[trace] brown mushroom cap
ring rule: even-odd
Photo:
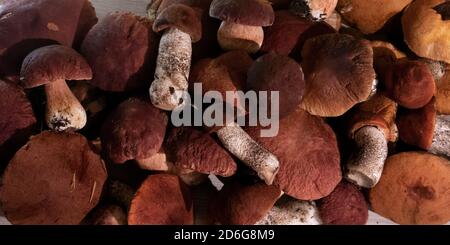
[[[52,45],[37,49],[30,53],[23,62],[21,70],[21,81],[25,88],[32,88],[51,83],[58,80],[86,80],[92,78],[92,71],[89,65],[81,55],[71,48],[60,45]]]
[[[141,185],[132,201],[128,215],[128,224],[133,225],[141,225],[145,224],[158,225],[192,225],[194,221],[193,210],[193,203],[190,191],[186,185],[175,175],[157,174],[148,177]]]
[[[227,177],[236,173],[237,166],[234,160],[228,152],[224,149],[213,139],[211,135],[192,127],[183,127],[181,128],[173,128],[165,143],[165,148],[168,160],[176,166],[182,169],[187,169],[206,174],[212,174]]]
[[[84,39],[89,31],[98,21],[97,14],[96,16],[96,11],[90,0],[84,0],[84,4],[80,15],[77,29],[74,40],[74,45],[73,45],[75,49],[79,50]]]
[[[303,60],[302,65],[306,78],[306,90],[302,105],[303,108],[313,115],[328,117],[339,116],[343,114],[356,104],[368,99],[372,91],[375,79],[375,73],[373,67],[373,52],[369,42],[365,40],[359,40],[349,35],[341,34],[325,34],[308,40],[303,47],[302,54]]]
[[[268,213],[282,194],[279,188],[273,185],[269,186],[263,183],[258,183],[249,185],[239,183],[236,181],[226,184],[209,205],[209,215],[211,224],[236,225],[252,225],[256,223]]]
[[[390,43],[376,40],[377,41],[371,41],[371,45],[373,50],[374,62],[374,68],[378,77],[385,77],[385,75],[387,68],[395,63],[397,59],[406,58],[406,55]]]
[[[55,133],[47,131],[35,136],[20,150],[16,154],[9,164],[4,174],[0,196],[3,209],[8,220],[14,224],[79,224],[84,217],[98,203],[107,174],[104,163],[98,154],[94,153],[87,139],[77,133]]]
[[[408,144],[420,147],[421,148],[427,150],[431,147],[433,139],[436,121],[436,117],[435,100],[433,99],[425,106],[421,108],[417,109],[406,109],[400,110],[397,116],[397,123],[399,131],[399,136],[402,141]]]
[[[445,0],[416,0],[406,9],[403,15],[402,20],[403,31],[405,40],[411,50],[415,52],[418,56],[434,60],[443,61],[450,64],[450,34],[449,7],[450,3]]]
[[[439,114],[450,114],[450,71],[448,68],[443,78],[440,79],[437,83],[436,102],[436,108]]]
[[[103,124],[101,132],[102,148],[106,155],[115,163],[123,163],[129,160],[137,159],[137,160],[149,158],[158,152],[162,146],[168,121],[167,114],[156,108],[147,100],[135,98],[131,98],[122,103],[110,117]]]
[[[214,18],[221,19],[222,21],[235,23],[243,25],[254,26],[269,26],[273,24],[275,18],[273,9],[270,3],[266,0],[248,0],[244,1],[240,0],[213,0],[213,2],[211,3],[209,15]]]
[[[250,127],[246,129],[247,133],[260,144],[279,158],[280,165],[280,169],[273,182],[278,186],[288,195],[301,200],[314,200],[319,199],[330,194],[332,191],[341,180],[340,156],[338,147],[336,137],[332,129],[320,118],[309,114],[305,111],[299,109],[286,117],[280,120],[278,135],[272,138],[264,138],[260,137],[260,127]]]
[[[429,68],[425,63],[418,61],[411,61],[406,59],[402,59],[387,67],[383,81],[384,81],[385,89],[389,97],[405,108],[414,109],[420,108],[426,105],[433,98],[436,88],[434,78]]]
[[[151,30],[151,23],[147,20],[130,13],[121,13],[115,12],[106,16],[101,20],[90,30],[82,44],[81,51],[91,66],[93,71],[93,79],[89,82],[102,90],[118,92],[134,90],[146,88],[153,72],[157,53],[157,37]]]
[[[286,56],[269,53],[258,58],[249,69],[247,83],[247,90],[253,90],[257,92],[264,91],[279,91],[279,108],[272,108],[268,108],[268,111],[279,110],[280,117],[284,117],[299,108],[302,100],[305,88],[304,74],[300,65],[292,59]],[[271,103],[271,96],[268,96],[267,104],[270,107]]]
[[[337,7],[338,11],[341,13],[345,20],[351,24],[356,26],[359,30],[365,34],[369,34],[374,33],[382,28],[389,19],[395,15],[403,10],[413,0],[363,0],[365,1],[357,0],[339,0]]]
[[[443,224],[450,221],[450,211],[449,207],[450,199],[450,162],[446,159],[428,153],[420,152],[405,152],[391,156],[387,159],[380,182],[370,191],[370,200],[371,206],[375,212],[400,224]]]
[[[363,195],[356,186],[343,180],[332,193],[318,202],[318,207],[320,214],[320,216],[324,224],[329,225],[363,225],[367,223],[368,219],[368,206]]]

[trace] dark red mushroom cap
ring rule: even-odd
[[[266,0],[248,0],[244,1],[240,0],[215,0],[211,3],[209,15],[214,18],[220,19],[223,21],[252,26],[269,26],[273,24],[275,18],[273,9],[270,2]]]
[[[2,207],[8,220],[14,224],[79,224],[89,211],[97,205],[107,176],[105,165],[100,156],[93,151],[87,139],[81,135],[74,133],[56,133],[47,131],[31,138],[27,144],[19,150],[9,164],[4,174],[0,196]]]
[[[84,3],[80,16],[76,33],[73,47],[78,50],[79,50],[84,39],[89,31],[98,21],[97,14],[96,16],[96,11],[90,0],[84,0],[85,3]]]
[[[128,215],[128,224],[133,225],[192,225],[194,221],[193,208],[193,202],[189,188],[175,175],[161,174],[156,174],[148,177],[141,185],[132,201]]]
[[[163,143],[168,122],[168,117],[164,112],[156,108],[147,100],[135,98],[130,98],[121,104],[109,118],[104,123],[102,127],[101,134],[102,148],[106,155],[115,163],[124,163],[125,161],[134,159],[141,160],[151,157],[159,151]]]
[[[92,78],[92,71],[89,65],[81,55],[71,48],[60,45],[52,45],[37,49],[30,53],[24,60],[21,71],[21,81],[25,88],[33,88],[42,85],[48,84],[62,79],[65,80],[86,80]]]

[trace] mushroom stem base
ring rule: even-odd
[[[223,21],[220,26],[218,32],[218,41],[221,47],[226,50],[244,50],[250,53],[255,53],[261,48],[264,38],[264,32],[262,27],[258,26],[252,26],[244,25],[228,22]]]

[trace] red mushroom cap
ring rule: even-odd
[[[240,0],[213,0],[210,7],[210,16],[219,19],[223,21],[236,23],[244,25],[255,26],[269,26],[273,24],[274,20],[274,13],[273,9],[271,5],[268,1],[262,0],[248,0],[244,1]]]

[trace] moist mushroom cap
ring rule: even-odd
[[[23,62],[21,70],[21,81],[25,88],[33,88],[42,85],[48,84],[58,80],[87,80],[92,78],[92,71],[88,63],[81,55],[71,48],[60,45],[52,45],[44,47],[35,50],[28,55]]]
[[[74,133],[56,133],[47,131],[31,138],[27,144],[19,150],[9,164],[4,174],[0,194],[2,207],[8,220],[14,224],[79,224],[92,208],[98,203],[107,175],[104,163],[98,154],[94,153],[87,139],[81,135]]]
[[[421,152],[406,152],[394,155],[388,158],[385,164],[383,174],[379,182],[370,192],[370,201],[372,209],[377,213],[394,221],[400,224],[444,224],[450,221],[450,210],[448,206],[450,202],[450,164],[448,160],[429,153]]]
[[[128,213],[128,224],[133,225],[192,225],[194,221],[193,208],[193,203],[189,189],[176,175],[160,174],[156,174],[148,177],[141,185],[131,203],[130,209]]]
[[[167,114],[156,108],[147,100],[135,98],[130,98],[121,104],[105,122],[102,127],[101,134],[102,148],[106,155],[115,163],[123,163],[129,160],[137,159],[137,160],[149,158],[159,151],[163,143],[168,122]]]
[[[270,3],[266,0],[248,0],[244,1],[240,0],[214,0],[210,6],[210,10],[209,15],[214,18],[220,19],[223,21],[252,26],[269,26],[273,24],[275,17],[273,9]]]
[[[371,93],[375,78],[375,73],[373,67],[373,52],[369,42],[365,40],[360,40],[349,35],[341,34],[326,34],[309,39],[305,44],[302,51],[303,60],[302,65],[306,78],[306,88],[302,108],[314,115],[328,117],[339,116],[343,114],[356,104],[367,100]]]

